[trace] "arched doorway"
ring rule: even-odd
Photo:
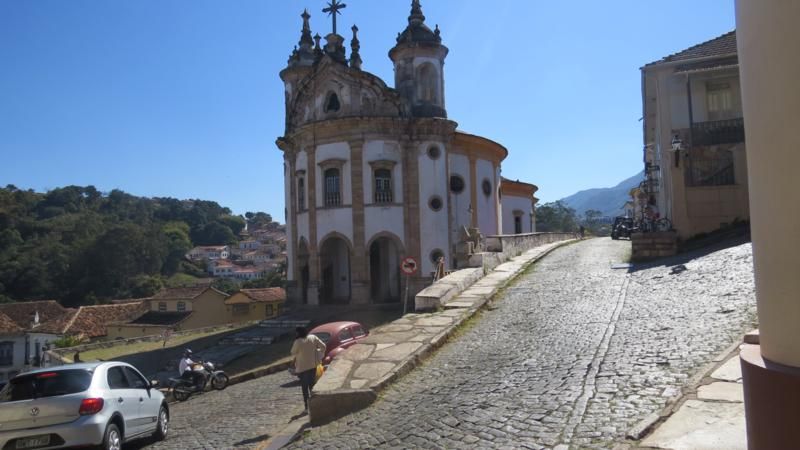
[[[308,304],[308,292],[310,272],[309,267],[309,253],[306,240],[302,238],[298,247],[298,255],[297,260],[299,271],[299,280],[302,304]]]
[[[321,284],[319,290],[321,303],[326,304],[348,304],[351,299],[350,264],[350,250],[346,241],[340,237],[334,236],[325,240],[321,246],[320,255],[320,261],[321,275],[320,280]]]
[[[387,237],[379,237],[373,241],[369,248],[370,293],[373,303],[379,303],[400,302],[400,268],[399,266],[401,254],[397,244],[394,240]]]

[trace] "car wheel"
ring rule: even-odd
[[[104,436],[103,442],[100,449],[107,450],[122,450],[122,435],[119,429],[116,424],[111,423],[107,425],[107,427]]]
[[[167,437],[169,429],[169,413],[166,408],[162,405],[159,410],[157,424],[156,429],[154,433],[154,438],[160,441],[165,440]]]

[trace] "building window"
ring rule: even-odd
[[[325,191],[324,194],[325,206],[341,206],[341,185],[340,170],[337,168],[330,168],[324,171],[324,180],[325,182],[324,187]]]
[[[434,145],[429,147],[427,153],[430,159],[434,160],[438,159],[441,155],[441,151],[439,147]]]
[[[429,207],[434,211],[439,211],[441,210],[443,206],[443,202],[441,198],[437,196],[433,196],[429,201]]]
[[[177,303],[177,311],[182,312],[186,311],[186,306],[185,302],[181,301]]]
[[[438,86],[437,77],[438,79],[436,68],[430,63],[425,63],[418,70],[419,99],[424,102],[427,102],[435,104],[439,104],[437,88]]]
[[[721,120],[731,118],[734,109],[733,100],[733,93],[729,82],[710,82],[706,84],[707,109],[709,120]]]
[[[520,234],[523,232],[522,227],[522,217],[519,215],[515,215],[514,220],[515,235],[516,234]]]
[[[13,356],[14,342],[2,342],[0,345],[0,366],[13,366]]]
[[[686,163],[686,184],[691,187],[702,186],[712,186],[731,185],[735,184],[735,175],[733,155],[730,150],[721,150],[709,148],[694,148],[689,151],[689,156]]]
[[[330,92],[325,104],[324,112],[327,113],[334,112],[338,112],[341,106],[337,93]]]
[[[464,179],[459,175],[451,175],[450,180],[450,191],[456,194],[459,194],[464,191],[465,185]]]
[[[266,310],[266,317],[272,317],[274,314],[274,309],[273,305],[269,304],[268,304],[265,306]]]
[[[233,307],[233,314],[236,315],[247,315],[249,312],[249,304],[234,304]]]
[[[484,179],[482,183],[482,190],[484,194],[488,197],[491,195],[492,189],[492,184],[488,179]]]
[[[305,195],[305,185],[304,178],[300,177],[302,178],[298,178],[298,189],[297,193],[298,197],[298,210],[303,212],[306,208]]]
[[[393,199],[392,190],[392,175],[391,170],[383,168],[385,169],[378,169],[374,171],[375,186],[374,199],[375,203],[392,203]]]
[[[158,311],[163,312],[167,311],[167,306],[166,302],[159,302],[158,305]]]

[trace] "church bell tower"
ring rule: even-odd
[[[395,75],[395,87],[411,106],[412,115],[416,117],[447,117],[445,105],[444,84],[444,62],[449,50],[442,44],[438,24],[433,31],[425,23],[425,18],[419,0],[413,0],[407,28],[402,32],[398,34],[396,46],[390,50],[389,56],[394,63]]]

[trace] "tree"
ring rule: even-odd
[[[537,231],[548,232],[574,232],[578,230],[578,221],[576,213],[574,209],[568,207],[560,201],[548,203],[536,208],[536,217]]]
[[[226,294],[231,295],[239,290],[239,284],[235,281],[230,279],[224,278],[217,278],[212,282],[211,286],[216,289]]]
[[[241,231],[245,228],[246,223],[244,219],[240,216],[236,216],[226,215],[228,216],[223,216],[218,219],[219,222],[231,229],[234,235],[238,236]]]
[[[192,232],[192,240],[198,245],[204,245],[208,246],[213,245],[226,245],[236,243],[237,239],[232,230],[228,227],[218,222],[211,222]]]
[[[189,237],[189,228],[187,224],[183,222],[169,222],[162,227],[161,232],[165,241],[166,249],[166,254],[162,266],[161,272],[166,275],[172,275],[178,271],[185,256],[192,248],[192,243]]]

